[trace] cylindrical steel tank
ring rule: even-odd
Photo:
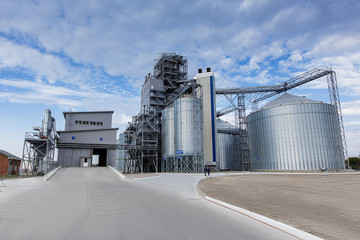
[[[116,149],[115,156],[115,168],[118,170],[122,171],[126,170],[124,168],[125,154],[125,150],[123,149]],[[119,133],[119,138],[117,140],[117,144],[121,145],[125,145],[125,135],[126,134],[122,133],[120,135]]]
[[[43,135],[46,137],[48,137],[50,134],[52,130],[53,124],[54,119],[52,118],[51,114],[51,110],[47,109],[45,112],[44,118],[42,123]]]
[[[331,169],[344,169],[343,152],[340,130],[337,114],[336,107],[332,105],[288,94],[284,94],[259,110],[248,115],[247,118],[249,141],[250,170],[308,170]]]
[[[218,143],[217,147],[218,155],[218,168],[221,170],[236,170],[239,166],[239,154],[236,154],[236,147],[240,146],[239,136],[240,132],[235,126],[220,119],[217,119],[217,130],[218,134],[217,135]]]
[[[175,155],[175,144],[174,129],[175,131],[174,124],[174,106],[172,105],[162,110],[162,125],[161,140],[162,154],[163,158],[167,156],[174,155]]]
[[[178,99],[174,102],[174,115],[175,137],[175,150],[182,150],[183,155],[191,155],[202,154],[203,150],[202,138],[203,134],[203,126],[201,106],[201,99],[190,96],[186,96]]]

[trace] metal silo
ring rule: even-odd
[[[190,96],[186,96],[178,99],[174,102],[175,130],[175,150],[182,150],[182,154],[187,155],[193,155],[197,154],[202,153],[203,149],[202,144],[202,122],[201,99]]]
[[[45,112],[44,118],[42,122],[42,133],[44,137],[49,137],[50,134],[53,129],[55,123],[55,119],[51,116],[51,110],[49,109],[48,108]]]
[[[122,171],[126,170],[124,168],[125,154],[125,150],[120,148],[117,148],[115,152],[115,168],[118,170]],[[119,138],[117,140],[117,144],[121,145],[125,145],[125,134],[121,133],[120,135],[119,133]]]
[[[203,169],[203,132],[202,109],[202,102],[200,98],[186,95],[175,100],[173,104],[162,111],[162,165],[161,167],[163,172],[201,172]]]
[[[339,122],[338,123],[336,108],[332,105],[288,94],[284,94],[259,110],[248,115],[247,118],[249,139],[250,161],[250,166],[251,170],[308,170],[331,169],[344,169],[343,153]]]
[[[162,154],[163,158],[175,154],[175,150],[174,123],[174,106],[172,105],[162,110],[162,135],[161,133],[162,140],[161,138]]]
[[[217,147],[218,155],[218,168],[221,170],[235,170],[239,168],[239,154],[237,154],[237,150],[240,146],[240,135],[239,137],[240,132],[235,126],[228,123],[220,119],[217,119],[217,129],[218,135],[217,133],[218,143]]]

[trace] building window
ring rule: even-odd
[[[91,125],[94,125],[103,126],[103,122],[88,121],[80,120],[75,120],[75,124]]]

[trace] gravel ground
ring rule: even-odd
[[[206,195],[245,209],[249,210],[287,224],[325,239],[360,239],[360,174],[252,174],[205,179],[199,183],[199,187]]]

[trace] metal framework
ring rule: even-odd
[[[159,59],[156,58],[153,70],[153,75],[155,78],[163,80],[164,84],[164,88],[166,93],[171,93],[178,88],[179,81],[187,79],[188,68],[187,65],[187,59],[184,57],[175,53],[162,53]]]
[[[138,114],[138,116],[133,117],[133,121],[128,126],[125,131],[125,143],[127,144],[121,147],[126,150],[125,152],[124,171],[129,173],[140,172],[147,172],[152,171],[157,172],[158,170],[159,136],[160,131],[159,116],[155,108],[150,107],[142,109],[144,110]]]
[[[188,71],[186,58],[175,53],[162,53],[158,59],[156,59],[153,69],[153,74],[148,74],[146,78],[155,78],[161,80],[164,85],[164,89],[149,89],[150,93],[149,95],[151,100],[149,106],[143,106],[141,111],[138,115],[133,117],[132,121],[128,126],[124,132],[125,136],[125,145],[120,145],[117,147],[125,150],[124,172],[146,172],[153,171],[157,172],[159,169],[159,159],[161,148],[160,144],[161,140],[161,125],[160,121],[161,117],[161,111],[168,103],[173,101],[180,95],[190,91],[195,86],[185,83]]]
[[[337,83],[336,73],[332,70],[327,76],[328,89],[329,91],[330,103],[336,107],[337,111],[337,121],[339,122],[341,138],[342,142],[342,149],[344,156],[345,161],[346,159],[347,168],[350,168],[349,160],[348,156],[346,140],[344,127],[343,122],[341,107],[340,100]]]
[[[202,154],[198,154],[196,155],[183,155],[173,156],[167,157],[166,161],[163,160],[162,165],[162,172],[168,172],[189,173],[199,173],[203,171],[204,167],[203,155]]]
[[[28,176],[29,174],[33,175],[38,174],[46,174],[54,168],[55,146],[56,139],[58,138],[56,131],[53,129],[52,133],[46,137],[39,132],[26,132],[24,141],[22,158],[20,174]]]
[[[343,123],[340,101],[337,84],[336,73],[330,68],[319,69],[318,67],[289,80],[281,84],[270,86],[249,87],[239,88],[217,89],[216,92],[217,95],[224,95],[231,105],[216,112],[218,117],[236,111],[236,117],[235,121],[240,133],[241,138],[240,156],[242,168],[244,169],[248,168],[249,160],[247,129],[246,116],[246,98],[250,104],[253,111],[257,110],[259,102],[294,88],[322,77],[327,76],[328,90],[329,88],[330,103],[336,107],[337,111],[337,116],[340,128],[344,160],[347,160],[347,164],[349,168],[346,141]],[[237,97],[237,106],[235,103]]]
[[[166,94],[164,90],[164,86],[161,86],[156,88],[150,87],[149,92],[149,101],[148,105],[156,108],[156,109],[159,113],[164,108],[165,104],[165,98]],[[150,73],[146,76],[145,81],[149,81],[156,80]]]

